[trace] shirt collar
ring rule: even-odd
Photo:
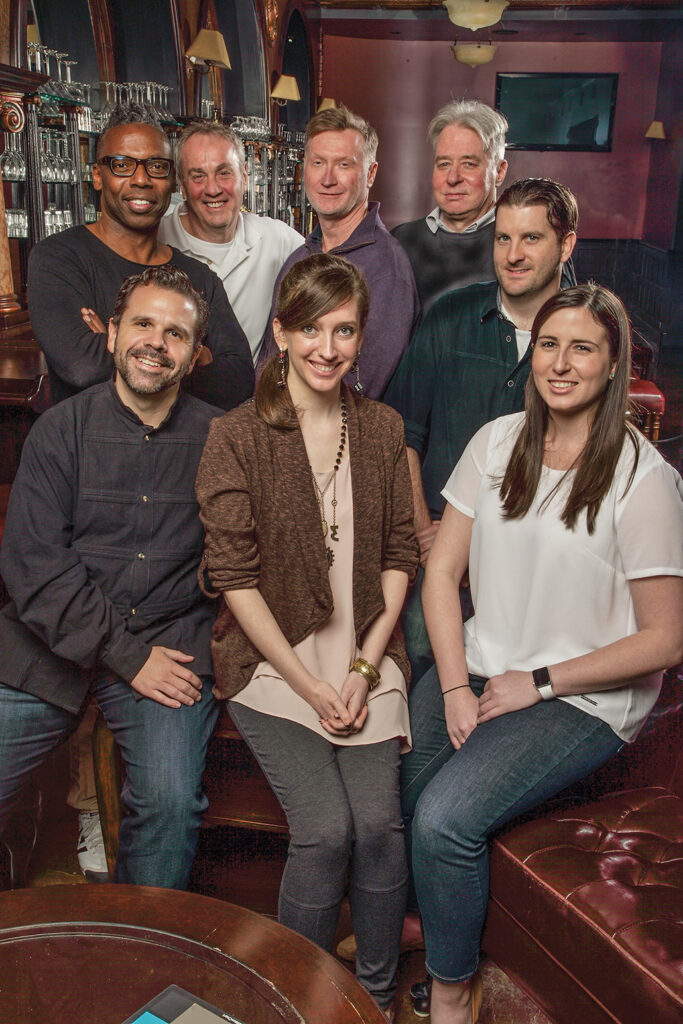
[[[115,411],[137,426],[149,433],[160,431],[166,426],[176,411],[180,402],[184,398],[182,386],[178,391],[176,398],[163,421],[156,428],[144,423],[133,410],[122,401],[115,386],[115,377],[116,371],[109,380],[109,387],[111,399]]]
[[[467,227],[461,232],[453,232],[444,224],[440,208],[437,206],[427,215],[426,220],[427,224],[434,235],[440,228],[450,234],[467,234],[476,232],[478,229],[485,226],[493,221],[495,217],[495,206]]]
[[[375,233],[379,218],[380,203],[372,200],[368,205],[368,211],[360,223],[348,238],[342,243],[330,251],[337,252],[358,247],[375,241]],[[319,222],[306,240],[306,244],[318,252],[322,247],[322,232]]]

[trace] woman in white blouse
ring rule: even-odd
[[[477,1019],[482,994],[477,957],[488,897],[488,837],[505,823],[593,771],[638,734],[659,693],[663,669],[683,659],[683,490],[680,477],[626,420],[631,363],[629,323],[621,300],[600,286],[584,285],[558,293],[540,309],[532,329],[532,360],[524,413],[505,416],[484,426],[472,440],[445,486],[446,509],[427,566],[422,602],[436,663],[410,695],[413,750],[403,762],[403,810],[410,819],[414,876],[426,945],[426,966],[432,979],[431,1024],[470,1024]],[[468,570],[475,613],[462,627],[457,585]]]

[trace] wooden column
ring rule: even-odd
[[[4,195],[4,191],[0,186],[0,314],[9,313],[20,310],[21,306],[17,299],[13,281],[7,229]],[[0,127],[4,132],[15,133],[20,132],[24,125],[24,117],[23,110],[15,95],[3,94],[0,109]]]
[[[18,134],[26,124],[25,107],[26,98],[35,93],[46,80],[46,76],[5,64],[0,64],[0,130]],[[6,227],[4,197],[0,187],[0,318],[21,310],[12,276],[10,253]],[[3,328],[8,325],[0,324]]]

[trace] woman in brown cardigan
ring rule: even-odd
[[[344,374],[354,369],[369,305],[368,286],[361,272],[341,257],[320,254],[294,265],[282,282],[273,329],[280,352],[263,370],[254,400],[213,422],[199,471],[197,493],[206,534],[205,565],[212,587],[223,595],[213,641],[217,697],[230,699],[230,714],[250,746],[287,814],[291,840],[280,892],[279,920],[331,951],[349,868],[349,899],[357,937],[357,976],[391,1019],[407,878],[398,789],[399,754],[410,746],[406,688],[409,672],[398,619],[408,583],[416,572],[418,553],[412,527],[411,492],[401,418],[387,407],[360,397],[343,383]]]

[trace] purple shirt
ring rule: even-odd
[[[410,262],[401,246],[386,229],[379,216],[379,202],[370,202],[366,216],[346,241],[328,252],[347,258],[365,273],[370,290],[371,301],[359,359],[360,379],[365,397],[381,399],[392,375],[408,345],[419,320],[420,306]],[[310,255],[322,252],[322,233],[319,224],[301,246],[286,261],[275,283],[269,323],[258,362],[258,371],[277,350],[270,326],[275,315],[280,283],[291,266]],[[347,374],[345,380],[350,388],[355,382],[355,374]]]

